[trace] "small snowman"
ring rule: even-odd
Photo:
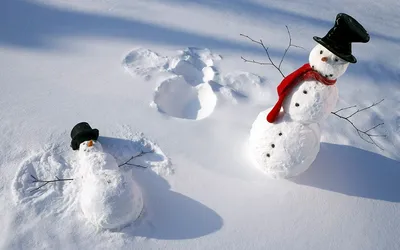
[[[279,98],[275,106],[260,113],[252,125],[249,142],[250,152],[257,166],[266,172],[271,178],[287,178],[295,176],[307,170],[315,159],[320,149],[320,131],[319,124],[334,108],[338,99],[338,91],[335,84],[337,78],[344,74],[349,64],[358,62],[351,52],[351,42],[358,42],[365,43],[369,41],[368,33],[359,22],[347,14],[339,13],[333,28],[323,38],[313,37],[317,44],[309,54],[309,62],[283,79],[277,89]]]
[[[112,229],[119,229],[135,221],[140,215],[143,209],[143,200],[141,191],[133,179],[131,171],[125,172],[120,170],[114,157],[104,151],[101,145],[97,140],[100,132],[96,129],[92,129],[89,124],[85,122],[81,122],[74,127],[71,132],[72,141],[71,146],[74,150],[78,150],[79,164],[78,174],[81,178],[79,198],[80,207],[87,220],[99,228]]]

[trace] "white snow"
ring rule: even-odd
[[[338,87],[336,85],[325,85],[314,80],[308,80],[295,86],[288,97],[284,99],[283,108],[285,113],[291,117],[291,119],[298,122],[307,124],[312,123],[318,123],[324,120],[335,108],[338,98]]]
[[[111,1],[5,0],[0,3],[0,216],[0,249],[290,249],[399,249],[400,213],[399,177],[400,173],[400,99],[399,76],[400,4],[394,0],[360,2],[347,0],[320,2],[306,0],[294,1],[186,0],[115,0]],[[254,166],[247,144],[252,125],[258,114],[272,106],[276,100],[276,86],[283,78],[273,67],[242,62],[241,56],[261,62],[268,62],[264,49],[238,34],[243,33],[257,40],[262,39],[275,62],[279,62],[288,42],[285,24],[289,26],[293,43],[306,49],[291,48],[282,64],[282,72],[287,75],[308,61],[308,54],[315,45],[312,36],[322,37],[332,27],[336,14],[344,11],[353,16],[370,32],[371,40],[366,44],[354,44],[352,49],[359,62],[350,65],[337,84],[339,95],[335,110],[355,105],[353,109],[340,111],[345,116],[385,98],[382,103],[353,116],[351,120],[359,129],[366,130],[382,122],[386,123],[371,131],[375,134],[386,134],[388,138],[372,137],[384,150],[362,140],[351,124],[331,114],[320,125],[322,143],[316,159],[307,171],[287,180],[272,180]],[[32,175],[42,180],[73,177],[79,165],[77,153],[71,150],[69,132],[80,121],[86,121],[100,130],[99,140],[105,152],[110,154],[121,164],[142,151],[155,150],[131,161],[148,168],[125,166],[120,170],[131,174],[142,193],[144,209],[139,218],[122,229],[110,230],[99,229],[87,220],[80,208],[78,180],[52,183],[32,192],[41,183],[32,183]]]
[[[176,76],[176,77],[168,79],[162,82],[156,91],[154,98],[154,102],[157,106],[158,110],[161,112],[174,117],[197,120],[202,119],[210,115],[213,111],[216,105],[217,99],[210,85],[206,83],[200,84],[194,87],[186,82],[185,78],[181,76]]]
[[[271,108],[260,113],[254,122],[251,129],[249,143],[249,149],[250,153],[254,158],[256,165],[262,169],[266,174],[273,178],[289,178],[297,175],[307,170],[315,159],[320,148],[320,132],[319,125],[315,123],[309,124],[303,124],[293,120],[287,115],[281,112],[279,120],[273,123],[266,122],[266,117]]]
[[[259,103],[265,101],[269,97],[265,95],[269,92],[264,88],[265,80],[258,75],[247,72],[238,72],[230,72],[222,76],[221,82],[221,86],[220,91],[225,98],[230,99],[233,103],[237,103],[243,101],[247,101]]]
[[[317,71],[322,75],[329,79],[336,79],[343,75],[346,71],[350,63],[345,61],[328,50],[320,44],[318,44],[310,51],[309,58],[309,62],[313,69]],[[326,61],[323,61],[322,58],[326,58]]]
[[[159,55],[151,50],[140,48],[132,51],[124,58],[123,63],[128,72],[132,73],[133,75],[137,75],[149,78],[154,71],[161,70],[167,66],[168,59]]]
[[[133,179],[131,171],[125,172],[119,168],[115,158],[111,155],[104,152],[100,142],[85,141],[80,144],[79,151],[79,165],[77,171],[77,182],[80,182],[78,192],[80,204],[83,214],[89,222],[100,228],[113,229],[120,229],[125,226],[134,222],[138,219],[143,210],[143,199],[141,190]],[[90,142],[92,145],[87,144]]]

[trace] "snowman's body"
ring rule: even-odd
[[[269,123],[266,118],[271,109],[266,110],[261,112],[253,123],[250,135],[249,144],[251,156],[255,161],[256,165],[273,178],[288,178],[299,174],[307,170],[318,154],[320,147],[320,131],[318,123],[324,119],[334,108],[338,99],[338,91],[336,85],[326,85],[315,80],[305,80],[296,85],[284,101],[278,117],[273,123]],[[309,62],[311,67],[325,77],[331,80],[335,79],[344,73],[349,63],[337,57],[318,43],[310,53]]]
[[[136,220],[141,214],[143,207],[143,200],[141,191],[133,179],[132,175],[128,172],[123,172],[119,169],[114,157],[107,153],[103,152],[102,148],[99,142],[94,142],[92,146],[88,146],[88,141],[81,143],[79,150],[79,158],[81,182],[80,203],[81,208],[84,215],[88,221],[101,228],[112,229],[120,228]]]
[[[336,105],[338,98],[338,90],[336,85],[326,85],[314,80],[307,80],[294,87],[291,94],[284,100],[283,106],[284,114],[291,117],[295,121],[306,124],[317,123],[324,119],[333,109]]]
[[[274,178],[285,178],[296,175],[306,170],[316,157],[320,147],[320,130],[318,124],[304,124],[293,121],[288,115],[282,115],[276,123],[270,123],[266,122],[265,118],[270,110],[270,108],[260,113],[252,126],[250,137],[250,151],[252,152],[255,162],[269,175]]]

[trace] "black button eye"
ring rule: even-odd
[[[275,148],[275,144],[271,144],[271,147],[274,148]]]
[[[295,103],[295,106],[298,107],[300,106],[299,103]]]
[[[333,74],[328,75],[331,77],[333,77]]]
[[[338,58],[335,58],[335,62],[338,62],[339,61]]]
[[[282,136],[282,132],[281,133],[280,131],[279,136]]]
[[[305,94],[309,93],[305,90],[302,92]]]
[[[270,156],[269,152],[268,154],[266,154],[267,157],[271,157]]]
[[[323,54],[323,50],[322,51],[321,49],[320,54]]]

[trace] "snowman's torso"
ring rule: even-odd
[[[80,155],[79,162],[81,181],[80,203],[83,214],[90,222],[99,227],[109,229],[119,228],[132,222],[138,218],[143,208],[143,201],[141,191],[134,181],[131,172],[123,172],[119,169],[114,157],[104,152],[88,152]]]
[[[307,80],[294,87],[291,95],[286,98],[283,104],[284,113],[290,116],[295,121],[306,124],[317,123],[324,119],[335,107],[338,99],[338,90],[336,85],[326,85],[315,80]]]
[[[280,118],[274,124],[266,122],[266,117],[271,108],[260,113],[252,126],[249,143],[250,147],[250,152],[259,167],[270,176],[274,178],[287,178],[298,174],[306,170],[315,159],[320,147],[320,130],[318,124],[304,124],[294,121],[288,116],[282,113]]]

